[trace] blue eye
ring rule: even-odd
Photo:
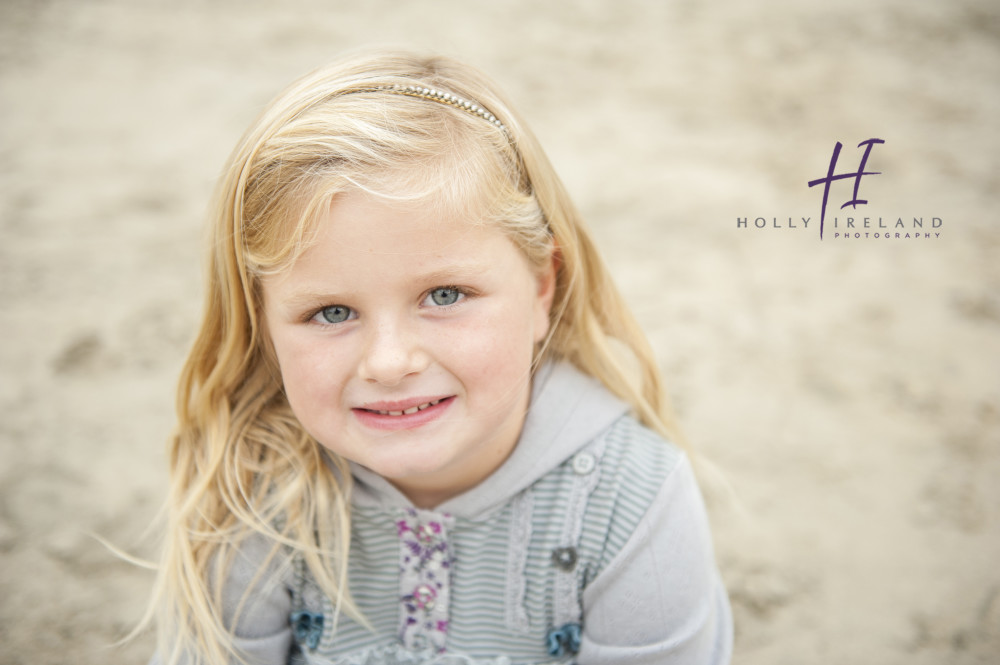
[[[352,310],[346,306],[334,305],[325,307],[317,313],[314,319],[318,320],[323,323],[334,324],[342,323],[352,318],[354,314]]]
[[[459,301],[463,295],[461,291],[454,287],[440,287],[432,290],[428,296],[431,302],[438,306],[446,306],[451,305]]]

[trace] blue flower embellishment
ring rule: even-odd
[[[571,623],[558,628],[550,629],[546,637],[546,645],[550,656],[559,657],[567,654],[578,654],[581,640],[581,626],[577,623]]]
[[[306,611],[298,611],[291,614],[291,624],[296,641],[300,644],[306,645],[309,649],[314,650],[318,647],[323,631],[324,617],[321,613],[317,613]]]

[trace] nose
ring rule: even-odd
[[[418,374],[429,366],[429,356],[420,343],[418,332],[404,321],[394,320],[383,320],[377,322],[371,327],[359,367],[359,373],[363,380],[387,386],[395,386],[408,376]]]

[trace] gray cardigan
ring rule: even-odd
[[[353,465],[352,540],[349,574],[350,592],[373,630],[341,615],[334,626],[334,607],[298,560],[276,562],[261,576],[261,564],[271,544],[250,538],[227,577],[224,620],[235,629],[236,643],[252,663],[338,665],[440,664],[525,665],[541,663],[718,665],[730,662],[732,629],[729,602],[716,569],[705,510],[689,464],[682,452],[636,422],[621,403],[597,382],[564,363],[544,367],[535,378],[530,409],[518,445],[505,463],[480,485],[430,511],[416,510],[394,486],[361,466]],[[250,602],[239,604],[249,586],[256,586]]]

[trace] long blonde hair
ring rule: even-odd
[[[226,569],[245,537],[259,532],[274,541],[273,558],[297,554],[340,610],[360,619],[347,591],[346,569],[350,537],[350,474],[345,461],[327,452],[307,435],[289,408],[261,315],[260,277],[287,267],[308,246],[318,217],[338,192],[359,189],[394,198],[430,201],[474,220],[498,224],[539,268],[556,252],[557,274],[549,337],[539,346],[536,363],[552,357],[569,361],[631,405],[642,423],[676,440],[655,358],[645,338],[613,284],[577,212],[538,143],[519,116],[483,74],[453,59],[400,52],[369,51],[352,55],[301,78],[280,94],[253,124],[231,156],[217,192],[212,218],[207,294],[201,328],[183,370],[177,397],[178,426],[169,446],[170,481],[167,535],[153,603],[159,628],[161,657],[166,664],[197,654],[197,662],[225,662],[234,656],[232,637],[219,612]],[[465,108],[391,92],[391,86],[416,84],[471,100],[496,116],[502,128]]]

